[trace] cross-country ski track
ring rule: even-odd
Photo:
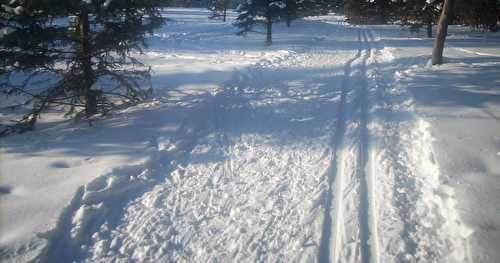
[[[346,262],[340,258],[344,255],[350,255],[359,253],[361,262],[379,262],[377,219],[375,197],[373,162],[374,154],[370,152],[369,136],[368,132],[369,110],[367,79],[367,62],[369,57],[373,56],[371,48],[373,39],[364,29],[358,29],[358,41],[362,42],[355,56],[345,64],[341,98],[338,111],[336,132],[332,144],[334,155],[328,177],[330,186],[325,212],[325,217],[320,249],[319,262]],[[344,199],[350,199],[358,204],[358,215],[344,215],[343,209],[349,210],[350,205],[357,206],[354,204],[344,205]],[[344,230],[346,224],[353,224],[359,230],[350,232],[359,236],[347,236]],[[357,251],[345,251],[347,240],[353,240],[360,245],[354,247]],[[350,163],[355,163],[359,166],[354,170],[355,174],[345,174],[353,171],[345,168]],[[355,122],[360,123],[353,129],[349,130],[346,126]],[[359,138],[344,139],[346,132]],[[356,155],[348,152],[346,148],[359,153]],[[345,188],[345,185],[354,185],[358,188]],[[346,222],[344,218],[350,218],[351,222]],[[348,101],[349,94],[353,97]],[[357,67],[353,70],[353,65]]]

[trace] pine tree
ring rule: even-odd
[[[454,13],[457,20],[461,23],[470,25],[475,27],[480,28],[494,32],[498,30],[498,24],[500,20],[500,0],[461,0],[456,3],[454,7]]]
[[[385,24],[389,21],[390,21],[393,15],[393,8],[392,1],[390,0],[374,0],[368,2],[368,9],[367,16],[370,17],[370,22],[373,23],[381,24]]]
[[[344,0],[330,0],[330,11],[333,11],[337,13],[343,13]]]
[[[296,0],[285,0],[285,16],[287,27],[290,27],[291,23],[291,21],[297,18],[297,4]]]
[[[217,18],[222,17],[223,21],[226,22],[227,12],[230,2],[230,0],[211,0],[209,4],[209,8],[212,12],[209,18],[213,19]]]
[[[52,107],[64,107],[68,114],[75,117],[90,117],[98,113],[105,113],[118,104],[141,101],[145,95],[144,83],[149,77],[149,69],[132,56],[132,51],[140,51],[145,45],[145,36],[163,22],[158,9],[156,0],[8,0],[1,0],[0,16],[1,40],[0,45],[1,68],[0,75],[0,92],[6,95],[17,95],[27,99],[19,106],[28,110],[21,119],[3,129],[3,133],[15,131],[21,132],[32,129],[36,121],[43,112]]]
[[[355,24],[366,24],[367,22],[367,7],[368,3],[364,0],[345,0],[344,3],[344,12],[349,22]]]
[[[319,14],[319,12],[317,4],[315,0],[297,0],[296,3],[296,11],[297,17],[301,17],[314,16]]]
[[[315,16],[320,15],[325,15],[329,13],[336,6],[338,2],[343,2],[340,0],[298,0],[297,3],[297,17]]]
[[[349,22],[355,24],[385,24],[392,21],[397,20],[398,15],[397,11],[401,1],[391,0],[344,0],[342,4],[337,1],[333,1],[332,9],[337,9],[338,10],[340,6],[343,6],[344,12]],[[417,1],[415,0],[404,0],[405,3],[409,1]]]
[[[399,10],[400,19],[403,26],[409,26],[411,31],[418,31],[424,26],[426,26],[427,36],[432,38],[432,27],[435,22],[439,16],[440,10],[441,0],[428,1],[426,0],[408,0],[400,3]]]
[[[281,0],[247,0],[247,1],[239,5],[236,10],[239,14],[234,24],[241,29],[237,34],[244,34],[252,30],[255,24],[264,24],[266,28],[266,43],[270,46],[272,43],[272,24],[279,21],[285,14],[286,3]]]

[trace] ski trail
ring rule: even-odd
[[[366,64],[370,54],[370,48],[367,42],[366,34],[363,29],[362,32],[363,43],[365,46],[364,55],[360,67],[360,85],[358,89],[358,97],[360,101],[360,126],[359,135],[358,170],[360,185],[360,196],[359,217],[360,229],[361,251],[361,256],[362,262],[368,262],[371,256],[369,242],[370,235],[368,213],[370,206],[370,202],[368,194],[369,189],[367,181],[367,177],[366,168],[368,164],[367,159],[368,146],[367,123],[368,114],[367,111],[367,93]]]
[[[379,256],[377,222],[377,215],[375,189],[375,181],[374,152],[371,147],[368,128],[369,120],[369,109],[370,103],[368,99],[369,90],[367,80],[367,64],[368,60],[372,55],[372,50],[371,43],[373,39],[370,34],[363,30],[363,39],[366,46],[365,51],[366,52],[361,65],[361,76],[360,97],[361,101],[360,134],[359,168],[361,185],[360,190],[360,214],[362,250],[363,262],[370,262],[379,263]]]
[[[333,146],[333,158],[328,174],[330,189],[327,194],[323,227],[318,260],[320,262],[333,262],[359,260],[363,262],[380,262],[379,242],[377,220],[378,222],[375,186],[375,168],[374,163],[375,153],[371,147],[368,127],[370,102],[368,97],[371,91],[368,87],[368,61],[373,55],[371,44],[373,37],[363,29],[359,29],[358,34],[359,47],[356,55],[345,64],[342,86],[341,100],[338,107],[336,132],[332,142]],[[355,134],[356,138],[352,138],[345,142],[345,138],[347,132]],[[346,100],[351,90],[353,98],[351,103]],[[348,127],[350,121],[360,124],[358,126]],[[350,228],[350,233],[346,233],[346,228]],[[357,61],[355,69],[352,65]],[[354,172],[354,176],[350,176],[350,172]]]
[[[380,262],[380,243],[378,230],[379,228],[378,224],[379,216],[376,191],[377,187],[376,168],[376,152],[374,148],[369,144],[368,152],[369,164],[367,168],[369,172],[368,180],[369,196],[370,204],[369,217],[372,237],[371,240],[372,262],[376,263]],[[369,43],[372,45],[376,44],[375,38],[370,30],[368,30],[367,34],[369,38]],[[371,54],[374,58],[377,55],[376,50],[372,50]],[[378,87],[375,91],[376,95],[378,92]],[[375,74],[380,74],[376,71],[375,69]],[[374,63],[375,67],[379,64]],[[374,97],[379,97],[375,96],[371,96]]]
[[[347,95],[349,91],[351,71],[351,67],[354,62],[361,57],[362,51],[360,46],[356,55],[345,64],[342,84],[341,99],[338,107],[336,128],[334,137],[332,142],[333,148],[333,158],[331,162],[330,167],[327,171],[329,189],[327,193],[324,215],[324,220],[319,251],[318,262],[329,262],[332,258],[332,262],[336,262],[340,253],[340,244],[342,239],[341,232],[341,227],[344,220],[342,212],[344,187],[343,182],[344,165],[343,156],[343,141],[346,129],[347,109]],[[358,31],[358,41],[361,42],[361,35]],[[332,208],[332,201],[334,201],[335,206]]]
[[[390,96],[394,96],[389,89],[388,83],[382,83],[384,77],[375,81],[377,86],[374,97],[380,108],[377,113],[383,122],[379,125],[381,129],[392,134],[391,139],[381,139],[377,144],[380,150],[377,154],[384,156],[383,158],[395,164],[394,169],[398,171],[391,180],[391,170],[384,170],[385,164],[375,166],[375,161],[371,161],[371,170],[375,176],[375,171],[384,172],[384,178],[379,178],[380,185],[379,190],[390,192],[388,199],[380,201],[385,202],[390,200],[394,200],[393,206],[398,208],[393,215],[386,211],[377,211],[382,215],[388,217],[398,217],[402,229],[399,238],[402,247],[399,252],[395,253],[394,260],[399,261],[408,261],[408,255],[416,255],[418,244],[415,239],[417,223],[410,212],[416,210],[415,203],[407,193],[401,189],[409,188],[415,191],[415,182],[407,176],[413,173],[410,168],[395,160],[404,150],[399,138],[402,136],[401,131],[402,127],[394,128],[394,122],[398,122],[390,108],[403,102],[390,100]],[[378,78],[384,74],[376,57],[373,63]],[[383,242],[380,240],[375,245],[386,247],[391,242],[390,239]],[[380,221],[380,229],[387,231],[390,227]],[[369,37],[372,41],[376,38],[371,31],[367,31]],[[377,158],[373,149],[370,153],[370,158]],[[392,73],[384,73],[389,75],[384,78],[393,78]],[[379,256],[379,262],[381,257],[385,260],[388,255]],[[383,185],[394,185],[391,189]],[[377,46],[377,53],[383,47]],[[409,64],[415,64],[418,62],[414,61]]]

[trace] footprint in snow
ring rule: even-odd
[[[6,186],[0,186],[0,195],[9,194],[10,194],[12,189],[10,188],[12,187]]]
[[[51,162],[50,167],[55,168],[70,168],[70,165],[68,163],[61,161],[57,161],[52,163]]]

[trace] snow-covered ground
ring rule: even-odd
[[[452,187],[455,198],[455,207],[461,220],[471,229],[471,234],[467,239],[467,253],[471,262],[500,262],[500,252],[498,248],[500,244],[500,120],[500,34],[468,32],[462,27],[452,27],[445,52],[445,65],[437,67],[422,67],[420,62],[415,63],[414,59],[425,60],[430,52],[431,40],[422,38],[411,48],[408,40],[401,40],[400,44],[394,45],[394,54],[400,58],[400,64],[395,62],[397,82],[411,93],[416,112],[423,120],[427,121],[432,135],[435,160],[439,167],[440,179],[444,186]]]
[[[57,112],[48,114],[34,132],[2,138],[0,142],[0,258],[2,262],[234,262],[500,262],[500,220],[500,35],[470,32],[460,27],[453,27],[445,51],[447,65],[432,67],[428,63],[432,40],[402,30],[396,26],[355,27],[341,22],[338,16],[317,17],[293,22],[290,28],[280,24],[274,26],[273,46],[264,46],[264,34],[253,33],[244,37],[236,36],[231,23],[207,19],[208,11],[196,9],[168,9],[163,12],[172,20],[149,37],[150,46],[139,58],[153,67],[155,95],[148,101],[89,123],[63,120]]]

